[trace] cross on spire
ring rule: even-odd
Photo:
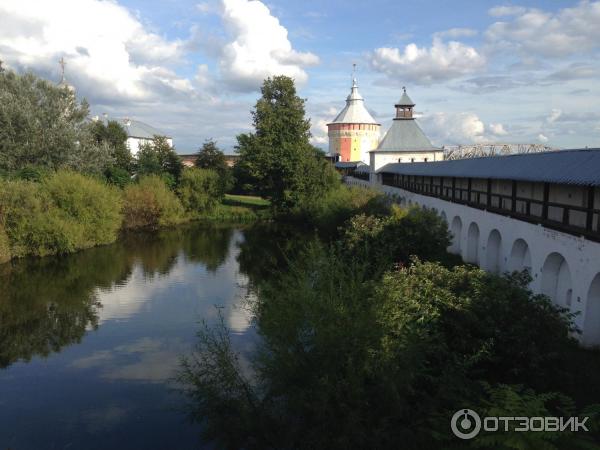
[[[65,83],[65,67],[67,63],[65,62],[64,57],[61,57],[59,61],[58,60],[60,67],[61,65],[61,83]]]

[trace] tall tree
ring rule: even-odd
[[[174,149],[169,143],[166,137],[155,135],[151,142],[142,144],[137,155],[137,170],[138,174],[151,174],[166,175],[169,179],[169,183],[173,188],[179,179],[182,169],[182,164],[181,159]]]
[[[250,181],[254,190],[265,197],[270,198],[274,207],[280,210],[287,210],[322,194],[332,186],[335,180],[320,151],[310,144],[310,120],[305,118],[304,100],[297,96],[293,80],[285,75],[266,79],[261,89],[262,95],[257,102],[252,115],[255,132],[239,135],[237,149],[240,155],[240,168]]]
[[[216,142],[212,139],[207,139],[197,153],[195,163],[196,167],[207,169],[212,169],[221,172],[227,169],[227,165],[224,153],[218,147]]]
[[[233,177],[231,168],[227,164],[225,156],[222,150],[219,149],[216,143],[213,139],[208,139],[203,145],[198,152],[195,164],[197,168],[210,169],[215,171],[218,173],[222,192],[228,192],[233,186]]]
[[[116,166],[128,171],[131,169],[132,159],[131,153],[127,145],[127,133],[125,130],[117,121],[111,120],[105,124],[101,121],[96,121],[91,124],[91,132],[98,144],[106,143],[109,147],[114,158]]]
[[[96,143],[90,136],[89,127],[86,121],[89,109],[86,100],[78,102],[72,91],[64,87],[55,85],[30,73],[19,75],[10,70],[0,73],[0,169],[12,171],[28,166],[34,165],[52,168],[67,167],[79,170],[99,172],[107,165],[111,163],[111,158],[105,147]]]

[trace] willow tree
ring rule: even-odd
[[[33,165],[56,169],[61,167],[91,172],[99,172],[108,164],[113,162],[109,146],[95,142],[89,129],[88,117],[89,107],[85,100],[78,102],[72,91],[65,86],[57,86],[30,73],[21,75],[9,70],[0,72],[0,169],[12,171]]]
[[[271,200],[274,207],[279,210],[287,210],[322,195],[336,183],[336,176],[322,156],[322,152],[310,144],[310,120],[305,117],[305,101],[297,95],[293,80],[286,76],[277,76],[265,80],[261,89],[262,96],[258,100],[252,113],[254,133],[241,134],[237,138],[238,143],[236,148],[240,156],[238,172],[243,174],[245,179],[250,180],[251,187],[257,193]]]

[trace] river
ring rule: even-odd
[[[218,320],[220,310],[231,333],[234,347],[243,355],[251,351],[258,338],[243,300],[248,291],[248,278],[240,268],[239,253],[246,231],[238,228],[193,225],[156,234],[126,236],[113,245],[87,250],[73,255],[18,261],[0,266],[0,449],[26,450],[53,449],[181,449],[201,448],[197,426],[187,420],[181,397],[172,380],[181,357],[191,352],[201,320],[211,324]],[[254,236],[255,243],[267,237]]]

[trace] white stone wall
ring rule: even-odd
[[[145,139],[132,137],[128,137],[127,140],[127,145],[132,155],[132,156],[136,156],[138,152],[141,145],[152,141],[151,139]],[[171,147],[173,147],[173,143],[172,138],[168,138],[167,141]]]
[[[400,151],[398,152],[370,152],[370,157],[369,164],[372,171],[376,171],[389,163],[396,163],[400,162],[404,163],[417,162],[424,162],[426,158],[428,162],[439,161],[443,159],[443,151],[435,152],[416,152],[412,153],[404,151]]]
[[[501,215],[379,184],[374,184],[348,177],[347,184],[362,186],[373,186],[394,197],[402,204],[433,208],[447,221],[449,229],[454,235],[449,251],[462,257],[465,261],[474,263],[491,272],[499,273],[527,268],[533,277],[530,287],[533,292],[546,294],[556,303],[577,314],[574,322],[582,332],[581,338],[583,345],[594,346],[600,345],[600,244],[586,239],[514,219]]]

